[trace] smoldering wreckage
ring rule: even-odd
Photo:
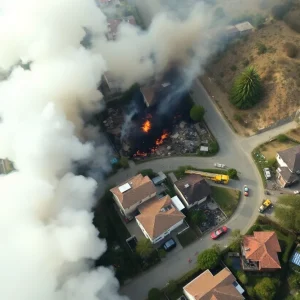
[[[44,299],[51,300],[102,299],[128,299],[118,294],[119,284],[112,269],[102,267],[95,269],[91,263],[106,251],[106,242],[98,238],[98,233],[92,222],[93,218],[92,209],[96,200],[94,194],[98,184],[94,179],[76,175],[73,171],[74,162],[91,159],[97,153],[97,147],[105,147],[95,140],[85,139],[83,133],[85,126],[82,116],[93,115],[103,107],[102,96],[98,90],[100,78],[107,70],[123,78],[121,89],[125,90],[135,82],[143,83],[157,74],[161,74],[170,61],[186,61],[187,49],[200,50],[201,65],[211,51],[202,45],[202,49],[197,48],[203,37],[201,33],[209,26],[208,15],[203,6],[198,6],[184,22],[163,14],[155,18],[148,31],[142,34],[140,30],[127,24],[121,26],[119,37],[114,41],[106,41],[107,24],[105,16],[92,0],[50,0],[39,1],[1,0],[0,67],[7,76],[0,84],[0,112],[2,121],[0,131],[1,142],[0,157],[9,159],[14,162],[16,171],[0,178],[0,182],[3,201],[0,220],[0,233],[3,241],[0,252],[2,299],[21,300]],[[82,48],[81,42],[85,34],[84,28],[95,34],[91,49]],[[165,138],[154,134],[151,143],[133,150],[146,152]],[[156,125],[156,116],[151,114],[152,118],[139,120],[138,130],[145,135],[143,122],[150,121],[149,134]],[[178,123],[168,120],[166,130],[166,141],[171,138]],[[193,130],[187,129],[185,140],[192,140]],[[107,158],[104,154],[97,158],[103,165],[107,165]],[[21,58],[22,64],[30,63],[30,69],[24,70],[19,64]],[[141,61],[141,57],[150,57],[153,52],[156,56],[156,62],[149,58]],[[181,129],[190,127],[187,122]],[[160,130],[166,129],[161,125]]]

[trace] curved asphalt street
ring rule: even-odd
[[[297,124],[293,122],[280,127],[249,138],[240,137],[233,132],[218,110],[208,94],[199,81],[197,79],[191,89],[191,95],[195,103],[202,105],[206,110],[205,119],[212,133],[216,138],[220,146],[220,150],[216,156],[207,158],[203,157],[171,157],[154,160],[136,165],[132,164],[129,169],[118,173],[108,179],[108,184],[117,184],[136,174],[140,170],[151,168],[156,172],[174,170],[183,165],[190,165],[196,168],[213,168],[214,162],[222,163],[231,168],[238,169],[240,181],[230,181],[229,186],[240,189],[246,184],[250,190],[250,196],[246,198],[242,196],[240,203],[236,211],[226,224],[231,230],[238,229],[242,232],[246,232],[258,215],[258,208],[264,196],[263,186],[261,180],[260,175],[251,157],[251,152],[253,148],[279,134],[297,126]],[[132,300],[139,300],[146,299],[148,291],[154,287],[161,288],[171,280],[179,277],[194,267],[196,263],[196,254],[212,246],[217,242],[212,241],[209,235],[207,235],[173,255],[168,256],[158,265],[152,269],[140,275],[121,288],[121,293],[127,295]],[[220,246],[225,247],[229,244],[230,235],[226,235],[217,241]],[[189,258],[193,259],[191,263],[187,262]]]

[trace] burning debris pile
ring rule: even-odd
[[[190,119],[188,114],[190,107],[186,102],[182,101],[182,105],[179,106],[175,114],[162,116],[157,113],[157,107],[149,109],[144,104],[140,94],[135,105],[135,112],[128,117],[128,112],[126,112],[126,107],[120,108],[108,108],[107,115],[103,123],[115,149],[123,156],[132,157],[139,160],[151,157],[158,157],[173,156],[199,152],[200,145],[208,145],[210,140],[210,136],[206,129],[200,127],[199,124],[194,124]]]

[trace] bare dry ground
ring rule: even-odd
[[[245,135],[253,134],[257,130],[268,126],[279,120],[289,116],[299,108],[300,102],[300,34],[292,30],[282,21],[276,21],[269,18],[264,27],[251,33],[247,38],[239,40],[232,44],[219,59],[209,66],[207,74],[200,79],[204,85],[220,107],[223,112],[240,134]],[[241,73],[248,64],[254,66],[262,78],[265,89],[265,95],[263,100],[253,108],[245,111],[238,110],[231,105],[228,99],[228,93],[232,86],[235,77]],[[298,47],[298,55],[294,58],[287,57],[283,46],[286,42],[290,42],[294,44]],[[253,6],[251,13],[259,12],[267,15],[268,11],[261,11],[259,7],[260,0],[250,2]],[[258,54],[258,44],[262,44],[266,46],[267,50],[265,54]],[[240,0],[228,0],[238,3]],[[236,14],[241,14],[241,11],[237,11]]]

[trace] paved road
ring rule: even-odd
[[[195,102],[204,106],[206,110],[205,119],[211,131],[217,139],[220,146],[220,150],[217,156],[211,158],[193,157],[173,157],[154,160],[136,165],[132,164],[130,169],[118,173],[108,180],[108,184],[115,184],[126,180],[129,176],[133,176],[139,171],[143,169],[151,168],[156,172],[173,170],[183,165],[190,165],[196,168],[212,168],[214,162],[223,163],[230,167],[236,168],[239,172],[240,181],[230,181],[232,187],[241,189],[244,184],[248,185],[250,189],[250,197],[246,198],[242,197],[240,204],[234,214],[226,225],[232,230],[239,229],[243,232],[247,231],[258,215],[258,208],[264,194],[260,176],[251,157],[251,152],[254,147],[287,130],[296,127],[296,123],[290,123],[262,134],[247,138],[241,137],[235,134],[231,129],[220,113],[199,81],[196,81],[191,90],[191,94]],[[136,278],[126,285],[122,287],[121,293],[129,296],[131,300],[139,300],[146,299],[148,291],[153,287],[162,288],[167,282],[180,276],[195,266],[197,253],[202,251],[210,247],[215,243],[207,235],[181,251],[165,259],[161,264]],[[218,242],[223,248],[229,243],[229,235],[222,237]],[[187,262],[189,258],[193,259],[191,263]]]

